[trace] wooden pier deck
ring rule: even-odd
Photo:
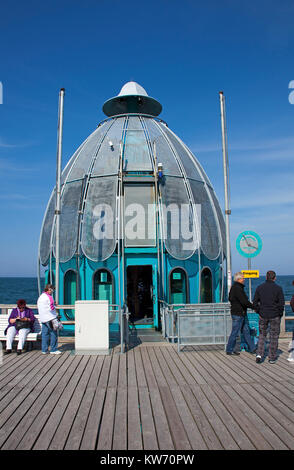
[[[114,348],[109,356],[84,356],[74,355],[66,344],[60,346],[65,352],[61,356],[42,355],[40,350],[34,350],[19,356],[12,354],[5,357],[0,369],[0,450],[7,450],[116,450],[198,450],[202,449],[249,450],[294,450],[294,365],[286,360],[289,340],[279,342],[280,354],[277,364],[271,365],[266,361],[258,366],[255,362],[255,357],[245,352],[238,357],[226,356],[223,347],[212,346],[194,348],[178,353],[175,346],[167,343],[143,343],[121,355],[119,347]]]

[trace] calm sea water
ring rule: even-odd
[[[22,277],[18,278],[10,277],[0,277],[0,304],[7,304],[16,303],[17,299],[24,298],[28,304],[36,304],[38,296],[38,291],[37,278],[26,278]],[[285,297],[285,300],[290,300],[294,292],[294,286],[291,284],[294,279],[294,275],[292,276],[279,276],[276,281],[283,289]],[[253,296],[257,286],[265,280],[265,276],[262,276],[258,279],[252,279],[252,292]],[[248,296],[249,281],[245,280],[245,287]],[[41,288],[44,288],[44,279],[41,279]]]
[[[18,278],[10,277],[0,277],[0,304],[15,304],[17,300],[21,298],[25,299],[28,304],[37,304],[38,290],[37,278],[26,278],[22,277]],[[294,276],[278,276],[276,282],[283,288],[285,299],[289,301],[294,293],[294,287],[292,283]],[[253,296],[256,288],[260,283],[264,282],[265,278],[266,277],[262,276],[258,279],[252,279],[252,296]],[[292,331],[294,327],[293,321],[289,320],[286,323],[286,331]],[[245,280],[245,289],[249,297],[249,281]],[[290,306],[286,306],[286,315],[293,315]],[[72,334],[74,333],[71,331],[63,331],[63,335]],[[41,279],[41,290],[44,286],[44,279]]]

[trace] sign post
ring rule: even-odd
[[[255,257],[261,252],[262,246],[262,241],[258,234],[252,231],[245,231],[240,233],[236,241],[236,248],[240,254],[248,259],[248,271],[243,270],[244,277],[249,278],[249,299],[252,303],[252,290],[251,279],[254,277],[259,277],[259,271],[253,271],[251,268],[251,258]],[[251,273],[258,273],[258,275],[254,275]]]

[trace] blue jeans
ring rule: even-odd
[[[53,329],[50,323],[52,322],[45,322],[47,323],[42,323],[42,332],[41,336],[42,340],[42,352],[48,352],[48,348],[50,344],[50,351],[53,352],[57,350],[58,338],[57,331]]]
[[[236,341],[238,336],[240,332],[244,335],[244,338],[249,347],[249,351],[251,352],[255,351],[256,347],[252,339],[251,338],[249,324],[247,316],[243,317],[235,315],[232,315],[232,330],[227,344],[226,351],[229,352],[233,352],[236,345]]]

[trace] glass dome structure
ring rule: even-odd
[[[68,162],[62,173],[60,228],[60,267],[74,266],[76,272],[81,268],[75,264],[77,259],[92,267],[93,272],[100,266],[106,266],[109,259],[117,259],[123,250],[132,250],[132,256],[144,257],[144,253],[157,253],[159,282],[168,297],[168,266],[180,266],[190,261],[194,261],[194,267],[184,267],[190,277],[189,269],[193,269],[199,273],[196,291],[201,292],[201,269],[206,265],[215,276],[219,291],[223,292],[223,265],[225,257],[225,227],[223,214],[211,183],[200,163],[185,144],[179,138],[158,116],[163,108],[158,101],[148,96],[145,90],[135,82],[128,82],[122,89],[119,95],[105,102],[103,110],[108,117],[80,146]],[[39,246],[39,259],[41,264],[54,273],[56,214],[55,216],[56,193],[54,189],[49,200],[42,225]],[[149,222],[149,229],[137,238],[126,232],[127,225],[132,226],[133,232],[140,232],[142,224]],[[185,223],[186,232],[176,227],[173,218],[175,214]],[[136,212],[136,203],[145,209],[153,207],[152,215]],[[110,271],[118,268],[115,261]],[[128,213],[130,205],[134,210]],[[126,301],[120,298],[117,303]],[[162,283],[160,277],[166,278]],[[185,235],[190,233],[190,239]]]

